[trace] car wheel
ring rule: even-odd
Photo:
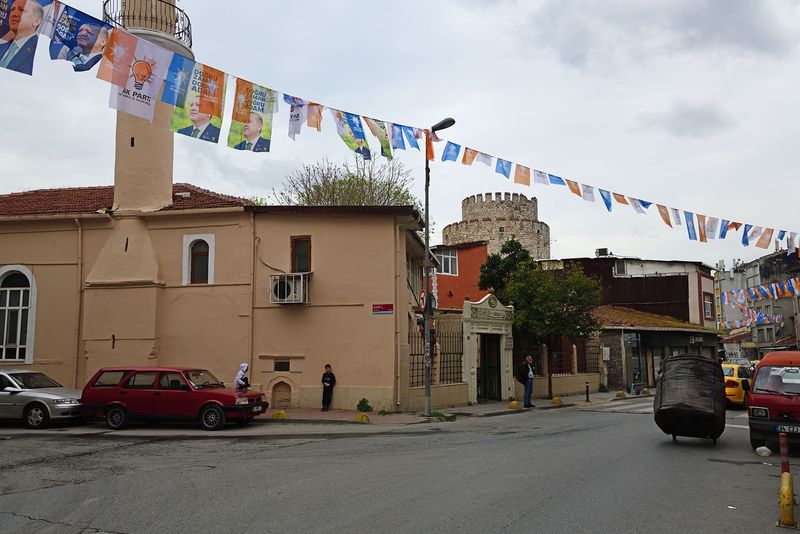
[[[750,439],[750,443],[753,450],[757,449],[757,448],[765,445],[765,441],[760,439],[756,439],[751,435],[749,439]]]
[[[108,427],[113,430],[119,430],[125,428],[128,422],[128,414],[126,408],[119,406],[111,406],[106,413],[106,422]]]
[[[40,429],[47,426],[49,419],[49,415],[45,406],[39,403],[34,403],[26,408],[24,414],[24,422],[27,427],[33,429]]]
[[[219,407],[215,405],[210,405],[203,408],[200,415],[200,419],[201,425],[204,430],[217,430],[223,427],[225,423],[225,416],[223,410]]]

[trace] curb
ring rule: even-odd
[[[634,399],[643,398],[651,398],[655,396],[654,392],[649,394],[643,394],[635,395],[631,394],[624,397],[615,397],[608,400],[610,401],[617,401]]]

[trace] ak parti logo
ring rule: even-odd
[[[145,56],[145,59],[135,59],[131,65],[131,70],[134,80],[134,88],[141,91],[144,85],[149,81],[153,74],[153,65]]]

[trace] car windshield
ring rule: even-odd
[[[44,374],[37,372],[26,372],[24,373],[16,373],[8,375],[22,388],[25,389],[52,388],[57,387],[62,387],[61,385]]]
[[[792,366],[761,366],[758,371],[752,388],[754,392],[774,393],[792,395],[800,394],[800,367]]]
[[[208,370],[191,370],[184,373],[188,381],[196,388],[203,388],[224,387],[224,384],[219,380]]]
[[[723,369],[724,376],[729,377],[735,376],[734,375],[734,368],[732,367],[725,367],[721,368]]]

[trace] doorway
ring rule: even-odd
[[[285,382],[281,381],[274,386],[272,392],[272,400],[271,407],[277,409],[288,409],[291,404],[291,387]]]
[[[501,391],[501,369],[500,346],[501,336],[497,334],[479,334],[480,350],[480,355],[479,366],[477,370],[478,394],[478,400],[502,400]]]

